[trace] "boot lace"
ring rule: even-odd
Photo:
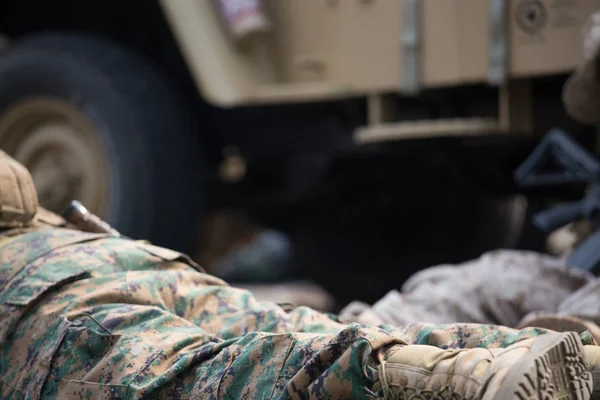
[[[388,382],[385,370],[385,360],[379,365],[379,376],[381,388],[376,392],[365,388],[365,393],[370,399],[397,400],[465,400],[464,396],[454,391],[454,388],[450,385],[445,385],[438,388],[421,388],[405,386],[399,387],[393,386]]]

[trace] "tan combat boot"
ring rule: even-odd
[[[484,400],[531,399],[590,399],[592,387],[592,379],[584,358],[583,346],[578,335],[572,332],[566,333],[550,333],[519,342],[507,348],[443,350],[432,346],[416,345],[404,346],[395,352],[379,366],[379,379],[371,390],[374,396],[385,399],[480,399]]]
[[[591,337],[596,343],[600,343],[600,327],[592,321],[573,316],[534,312],[524,317],[516,328],[520,330],[529,327],[541,328],[558,332],[575,332],[581,335],[582,334],[587,331]],[[592,344],[592,342],[588,343],[584,341],[584,344]]]
[[[517,326],[516,329],[520,330],[529,327],[541,328],[558,332],[576,332],[580,334],[586,331],[600,333],[600,328],[590,321],[577,317],[552,313],[538,312],[532,312],[524,317]]]

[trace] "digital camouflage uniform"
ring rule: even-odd
[[[138,241],[102,234],[87,233],[67,228],[60,218],[37,207],[37,198],[28,172],[0,151],[0,239],[0,399],[247,399],[296,398],[335,399],[459,398],[474,399],[542,398],[589,399],[593,384],[590,371],[600,356],[596,349],[589,334],[567,333],[558,333],[535,328],[516,330],[494,325],[459,324],[440,325],[413,324],[403,328],[340,323],[335,317],[302,307],[287,310],[275,304],[255,301],[251,294],[207,274],[182,254]]]

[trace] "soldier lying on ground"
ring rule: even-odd
[[[255,301],[249,292],[234,288],[205,273],[185,256],[160,247],[107,234],[94,234],[68,229],[62,219],[38,207],[34,186],[26,169],[0,151],[0,397],[4,399],[153,398],[176,399],[230,398],[234,399],[293,398],[452,398],[481,399],[590,398],[593,383],[600,383],[600,349],[590,331],[560,333],[531,326],[518,330],[496,325],[454,323],[442,325],[414,323],[401,328],[373,320],[368,324],[344,324],[335,317],[301,307],[287,311],[275,304]],[[600,90],[598,45],[600,17],[594,15],[586,40],[586,64],[570,79],[564,90],[568,113],[586,123],[600,123]],[[510,312],[496,314],[496,319],[519,320]],[[487,310],[474,298],[480,312]],[[499,301],[495,311],[506,309]],[[536,318],[521,323],[532,326]]]
[[[537,328],[513,329],[500,326],[469,324],[432,325],[419,323],[404,327],[344,324],[332,316],[303,307],[287,310],[272,303],[255,301],[249,292],[228,286],[225,282],[204,273],[201,268],[179,253],[110,234],[94,234],[67,228],[61,218],[38,207],[32,176],[19,164],[0,151],[0,399],[120,399],[141,398],[164,399],[245,399],[292,398],[339,399],[396,398],[533,399],[542,398],[589,399],[600,356],[600,349],[589,333],[560,333]]]

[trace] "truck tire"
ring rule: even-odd
[[[34,35],[15,41],[0,57],[0,146],[30,169],[39,191],[41,205],[60,213],[67,202],[77,198],[122,233],[137,239],[148,239],[157,244],[186,251],[192,243],[201,206],[202,166],[197,129],[190,110],[180,96],[149,62],[132,51],[99,37],[74,34],[52,33]]]

